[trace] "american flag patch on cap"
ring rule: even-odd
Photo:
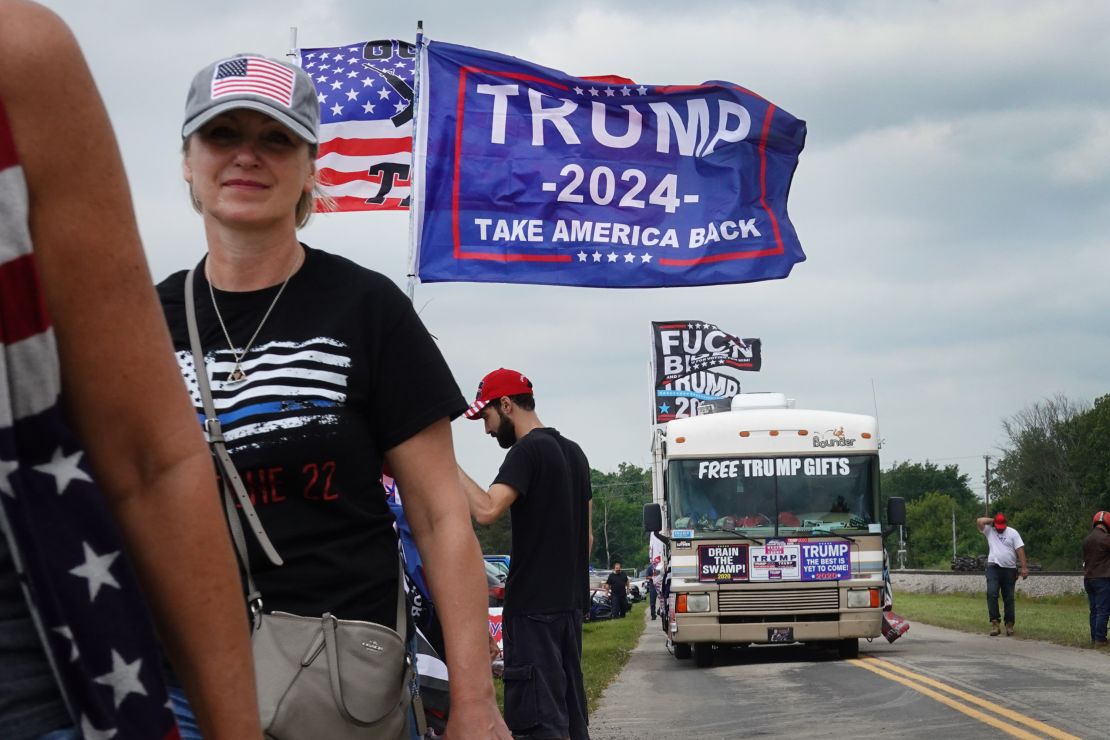
[[[250,94],[258,95],[275,101],[288,108],[292,105],[295,77],[293,71],[262,57],[247,56],[231,59],[218,64],[212,81],[211,96],[213,100],[223,97]]]

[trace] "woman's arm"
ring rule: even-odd
[[[462,488],[453,448],[450,424],[444,417],[386,453],[386,460],[398,481],[407,517],[421,555],[443,629],[450,682],[451,710],[447,736],[458,738],[511,737],[496,708],[488,648],[488,613],[481,552],[470,523],[468,502]]]
[[[27,2],[0,0],[0,96],[6,107],[29,190],[31,234],[48,311],[53,322],[61,364],[63,402],[121,528],[165,646],[207,738],[260,738],[248,633],[236,567],[219,504],[212,464],[180,375],[142,251],[121,161],[104,107],[78,47],[67,27],[53,14]]]

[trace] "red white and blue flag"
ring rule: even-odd
[[[211,96],[213,100],[230,95],[252,94],[272,99],[286,107],[291,107],[295,78],[294,72],[263,57],[246,56],[232,59],[219,63],[214,73],[211,89]]]
[[[14,567],[39,637],[54,669],[56,681],[82,737],[91,740],[111,738],[179,738],[162,676],[160,652],[138,584],[123,549],[122,540],[105,499],[94,480],[87,458],[68,426],[59,399],[61,387],[56,339],[45,306],[28,227],[28,202],[26,185],[4,110],[0,104],[0,380],[0,546],[11,555],[5,568]]]
[[[735,283],[784,278],[805,256],[787,213],[787,197],[806,133],[806,124],[751,90],[718,80],[697,85],[647,85],[616,78],[583,78],[489,51],[431,41],[421,52],[419,121],[417,127],[417,273],[421,281],[502,282],[600,287],[665,287]]]
[[[317,160],[318,179],[324,193],[335,201],[336,211],[405,210],[409,208],[411,181],[415,45],[401,40],[376,40],[329,48],[304,48],[300,50],[301,66],[314,80],[320,105],[319,150]]]

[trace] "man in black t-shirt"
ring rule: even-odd
[[[622,564],[617,560],[612,564],[613,572],[607,577],[606,584],[607,590],[609,591],[612,604],[612,613],[614,618],[623,618],[628,610],[627,594],[629,581],[627,574],[622,573]]]
[[[514,734],[538,738],[588,738],[586,703],[581,670],[581,625],[588,597],[588,556],[592,547],[590,467],[580,447],[554,429],[543,426],[536,414],[532,383],[518,372],[501,368],[486,375],[479,385],[477,397],[466,413],[467,418],[484,420],[485,431],[509,451],[492,485],[486,491],[460,470],[474,519],[486,526],[511,511],[512,556],[506,587],[503,621],[505,656],[505,721]]]

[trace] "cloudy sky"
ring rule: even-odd
[[[804,406],[870,413],[878,406],[885,465],[902,460],[958,463],[982,492],[983,455],[997,455],[1004,440],[1000,422],[1036,400],[1059,393],[1087,402],[1110,391],[1110,45],[1110,2],[741,2],[436,2],[374,3],[334,0],[159,3],[131,0],[47,0],[71,25],[83,47],[119,137],[153,274],[157,280],[198,260],[204,249],[201,221],[189,208],[180,174],[180,128],[185,92],[195,70],[218,57],[245,50],[281,56],[296,25],[301,46],[332,46],[385,37],[412,39],[419,18],[429,38],[503,52],[577,75],[618,74],[649,84],[692,84],[722,78],[752,89],[808,123],[808,139],[791,191],[790,214],[808,258],[786,280],[708,288],[609,290],[457,283],[419,285],[414,299],[468,398],[485,371],[502,365],[522,370],[535,381],[540,418],[581,443],[596,468],[612,471],[621,461],[646,466],[650,458],[649,330],[651,320],[700,319],[763,342],[763,370],[740,378],[746,391],[784,391]],[[343,254],[405,285],[408,221],[402,213],[319,215],[301,235],[306,243]],[[454,432],[460,461],[480,480],[492,479],[503,453],[473,422],[457,421]]]

